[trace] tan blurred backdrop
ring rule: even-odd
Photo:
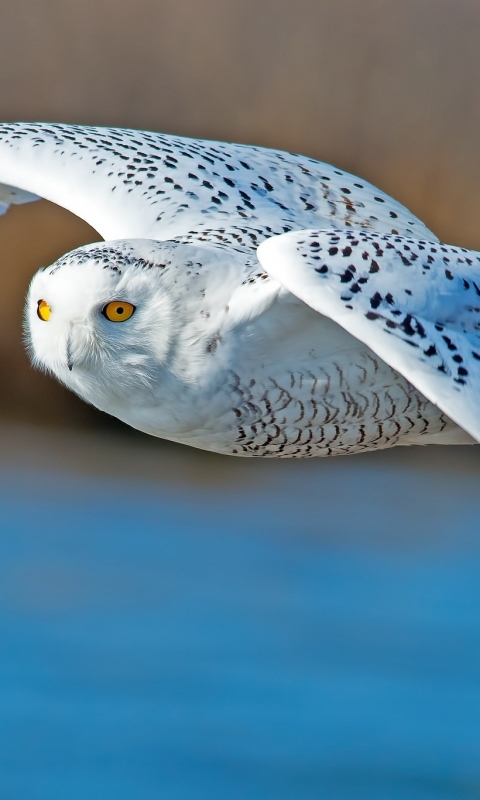
[[[1,7],[0,50],[0,119],[5,120],[40,120],[130,126],[196,136],[262,144],[298,151],[336,164],[366,178],[405,203],[446,241],[480,248],[480,99],[480,3],[476,0],[134,0],[3,0]],[[2,282],[0,325],[0,416],[34,421],[97,424],[101,417],[50,380],[31,371],[21,343],[21,316],[24,293],[34,271],[70,248],[99,238],[93,230],[65,211],[43,201],[15,209],[0,219],[0,258]]]

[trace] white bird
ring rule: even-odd
[[[242,456],[293,457],[336,455],[409,444],[470,443],[480,439],[480,253],[441,244],[409,211],[368,183],[331,166],[300,156],[256,147],[195,140],[138,131],[64,125],[20,124],[0,125],[0,210],[42,196],[84,218],[107,241],[74,250],[34,276],[27,296],[25,322],[32,362],[54,376],[88,402],[144,432],[204,449]]]

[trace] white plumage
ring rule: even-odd
[[[480,255],[444,245],[411,213],[371,185],[340,170],[304,157],[248,146],[199,141],[138,131],[41,124],[5,124],[0,127],[0,213],[12,202],[27,202],[40,195],[69,209],[89,222],[107,241],[74,251],[34,276],[27,299],[26,324],[33,361],[97,407],[148,433],[217,452],[248,456],[296,457],[358,452],[401,444],[469,442],[480,439],[477,409],[480,368]]]

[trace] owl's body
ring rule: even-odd
[[[39,193],[81,215],[110,241],[77,249],[34,276],[27,299],[26,326],[33,361],[95,406],[148,433],[204,449],[241,456],[298,457],[353,453],[400,444],[463,443],[480,438],[477,391],[480,380],[480,255],[442,245],[407,210],[365,182],[319,162],[259,148],[187,140],[147,133],[61,126],[0,125],[0,202],[26,202]]]
[[[140,240],[116,243],[104,249],[94,245],[73,252],[34,278],[30,292],[28,320],[34,358],[84,399],[146,433],[217,452],[242,456],[299,457],[361,452],[399,444],[470,441],[469,437],[400,375],[362,343],[331,320],[312,310],[238,253],[228,253],[223,244],[216,248],[179,243],[156,243]],[[128,298],[138,309],[129,324],[113,325],[100,314],[92,314],[92,294],[102,298],[102,304],[112,297]],[[39,297],[47,297],[53,309],[65,304],[69,322],[59,314],[46,325],[37,319],[36,306]],[[78,303],[78,282],[85,281],[91,287]]]

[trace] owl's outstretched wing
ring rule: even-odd
[[[84,219],[106,239],[129,238],[169,239],[189,235],[213,241],[224,241],[239,250],[253,250],[266,237],[289,230],[311,227],[353,227],[385,232],[396,232],[418,238],[436,238],[408,210],[371,185],[331,166],[301,156],[255,147],[189,139],[141,131],[57,124],[12,123],[0,125],[0,214],[10,202],[24,202],[38,196],[63,206]]]
[[[474,438],[480,441],[480,253],[427,241],[392,235],[371,234],[365,231],[306,230],[274,237],[259,246],[258,256],[264,269],[289,291],[321,314],[331,318],[367,346],[406,378],[432,402]]]

